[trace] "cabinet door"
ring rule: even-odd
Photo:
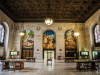
[[[31,57],[33,57],[33,50],[22,50],[22,58]]]

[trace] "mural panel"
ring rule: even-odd
[[[44,32],[43,37],[43,49],[55,49],[55,45],[56,37],[55,33],[51,30],[46,30],[48,31]]]
[[[75,39],[73,30],[69,30],[65,32],[65,48],[68,49],[76,49],[77,48],[76,41],[76,37]]]
[[[32,30],[26,30],[22,40],[22,48],[27,49],[33,49],[34,45],[34,34]]]

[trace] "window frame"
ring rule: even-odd
[[[99,24],[96,24],[93,29],[94,41],[95,47],[100,47],[100,42],[96,43],[95,34],[95,27]]]
[[[2,22],[0,25],[2,25],[4,29],[4,32],[3,43],[0,43],[0,46],[4,46],[4,42],[5,34],[5,28]]]

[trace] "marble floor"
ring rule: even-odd
[[[100,75],[100,70],[99,72],[97,71],[84,71],[86,72],[82,71],[76,70],[76,63],[75,62],[67,63],[69,62],[66,63],[62,61],[63,62],[57,61],[53,61],[51,62],[53,63],[51,67],[51,63],[50,61],[48,65],[47,66],[46,61],[41,62],[37,61],[38,62],[33,63],[35,62],[25,62],[24,67],[24,69],[20,71],[18,70],[17,69],[14,74],[14,71],[7,70],[3,70],[3,72],[0,70],[0,74],[1,75]],[[0,69],[2,68],[1,63],[0,64]]]

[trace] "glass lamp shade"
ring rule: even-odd
[[[24,34],[23,30],[22,32],[21,30],[19,33],[20,36],[23,36]]]
[[[53,22],[53,20],[51,18],[47,18],[46,20],[45,18],[45,22],[47,25],[51,25]]]
[[[74,32],[74,35],[77,36],[79,35],[79,32]]]

